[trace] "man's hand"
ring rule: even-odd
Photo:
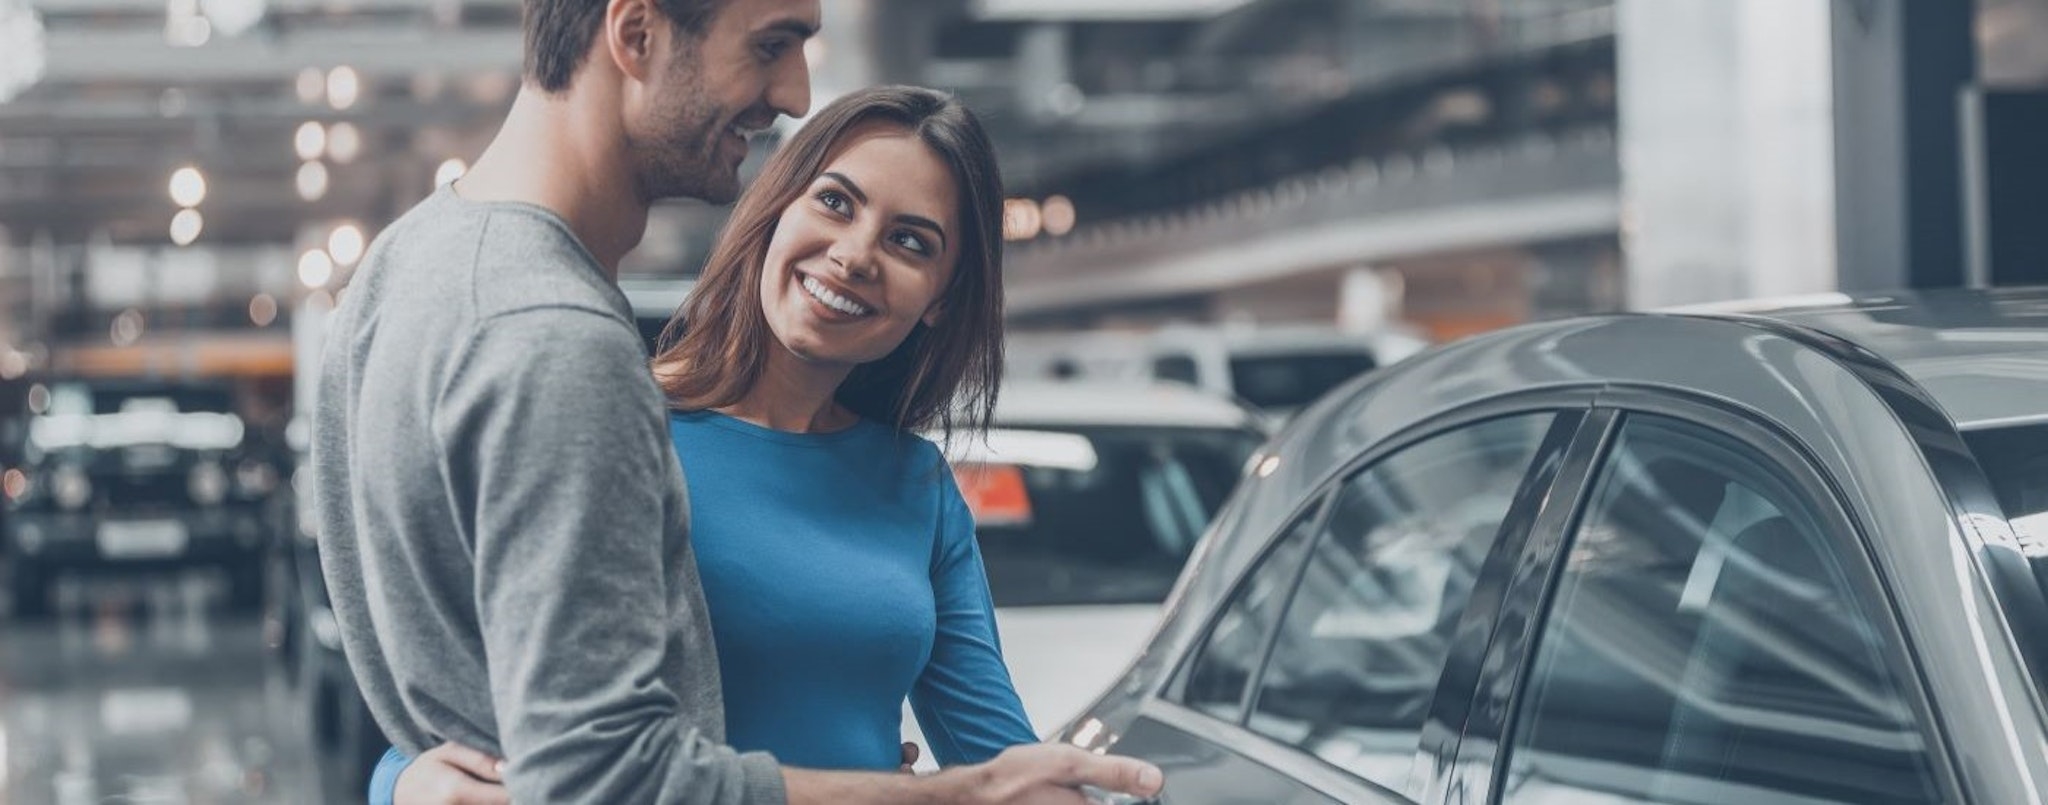
[[[445,743],[422,754],[403,770],[396,782],[395,805],[510,805],[509,791],[502,785],[502,761],[468,747],[453,743]]]
[[[1164,786],[1163,774],[1156,766],[1131,758],[1093,754],[1071,746],[1056,744],[1035,744],[1013,747],[987,763],[947,772],[956,788],[948,800],[973,805],[1088,805],[1089,800],[1078,788],[1083,785],[1142,798],[1155,798]]]
[[[898,771],[907,774],[915,774],[914,767],[920,756],[920,747],[913,742],[902,742],[901,747],[901,764]]]

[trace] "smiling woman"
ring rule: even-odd
[[[848,412],[902,429],[950,431],[961,411],[970,425],[985,422],[992,408],[1001,367],[1000,182],[991,145],[971,113],[945,94],[909,87],[884,87],[849,94],[822,110],[765,165],[761,178],[739,202],[684,314],[671,322],[653,366],[673,408],[696,411],[733,405],[753,391],[764,375],[802,366],[837,376],[834,400]]]

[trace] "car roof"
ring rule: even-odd
[[[2005,289],[1967,289],[1852,295],[1836,294],[1677,310],[1725,316],[1761,316],[1816,330],[1853,343],[1890,362],[1929,392],[1962,430],[2048,419],[2048,288]]]
[[[1005,380],[992,424],[999,427],[1010,425],[1244,428],[1254,425],[1256,415],[1227,398],[1175,383],[1074,381],[1060,382]]]

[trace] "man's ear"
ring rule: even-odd
[[[653,0],[609,0],[599,35],[603,49],[620,72],[637,81],[645,81],[653,72],[658,37],[666,35],[666,18],[655,5]]]

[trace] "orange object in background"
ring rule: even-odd
[[[1021,467],[1005,464],[958,463],[951,469],[978,527],[1023,526],[1032,522],[1032,510]]]

